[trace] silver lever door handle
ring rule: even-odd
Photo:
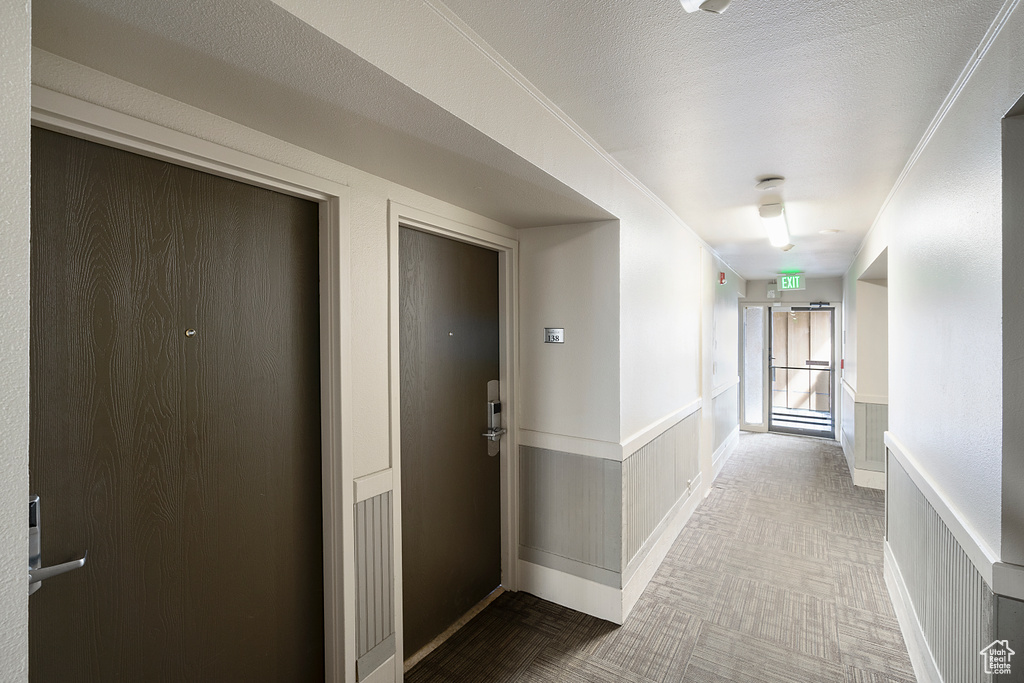
[[[505,434],[507,430],[503,428],[494,429],[492,428],[483,433],[482,436],[486,437],[491,441],[495,442],[499,441],[501,436]]]
[[[88,550],[85,555],[80,559],[48,567],[29,570],[29,583],[30,585],[42,582],[44,580],[66,573],[84,566],[88,555]]]

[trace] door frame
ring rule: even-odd
[[[351,457],[351,331],[349,259],[349,188],[338,183],[37,86],[33,84],[31,122],[34,126],[316,202],[319,207],[320,299],[321,458],[322,466],[325,660],[325,680],[334,683],[355,679],[355,629],[344,625],[355,623],[355,578],[353,534],[344,531],[354,527],[354,517]]]
[[[783,305],[768,307],[769,313],[766,320],[765,380],[768,393],[766,424],[766,431],[777,433],[836,440],[838,432],[837,421],[839,397],[837,391],[837,381],[838,371],[836,367],[837,349],[837,306],[831,303],[826,306],[814,306],[807,304],[788,303]],[[772,402],[774,398],[771,387],[771,356],[774,346],[774,312],[791,312],[795,310],[800,312],[815,311],[830,311],[831,335],[830,355],[831,371],[829,384],[830,390],[830,414],[833,432],[827,436],[794,429],[771,429]]]
[[[401,427],[400,417],[399,260],[399,229],[405,227],[495,251],[498,255],[500,396],[507,433],[502,437],[500,454],[501,586],[507,590],[517,590],[518,488],[518,455],[516,371],[518,364],[518,271],[519,243],[515,239],[488,229],[498,227],[481,220],[470,224],[447,218],[389,200],[388,220],[389,306],[389,350],[391,451],[394,533],[396,664],[397,680],[401,680],[404,634],[402,558]],[[485,407],[481,404],[481,430],[485,428]],[[468,213],[463,219],[473,221]]]
[[[769,336],[768,327],[771,323],[771,316],[772,306],[761,303],[747,303],[740,300],[740,345],[739,372],[741,380],[740,405],[739,410],[741,430],[751,432],[764,433],[768,431],[768,424],[770,409],[771,391],[769,382],[770,376],[765,369],[768,361],[768,352]],[[762,308],[763,320],[761,335],[762,350],[761,354],[762,366],[761,378],[762,390],[762,411],[760,423],[750,423],[747,419],[746,410],[745,395],[747,384],[747,375],[745,367],[745,354],[746,338],[745,313],[748,308]]]

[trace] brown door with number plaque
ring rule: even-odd
[[[323,582],[319,374],[318,207],[314,203],[36,128],[32,140],[31,413],[30,492],[39,496],[42,565],[54,565],[89,553],[85,567],[44,581],[30,599],[30,678],[34,683],[236,681],[322,681],[324,675]]]
[[[487,427],[487,382],[499,378],[498,254],[494,251],[401,227],[399,248],[401,446],[404,657],[408,657],[433,640],[501,584],[499,458],[488,456],[488,440],[482,436]]]

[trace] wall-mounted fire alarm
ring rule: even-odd
[[[726,273],[724,272],[720,272],[719,275],[719,284],[722,285],[726,284]]]

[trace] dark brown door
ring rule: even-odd
[[[403,227],[400,233],[400,286],[401,448],[404,651],[407,658],[432,640],[501,584],[499,458],[487,456],[487,440],[481,436],[487,426],[487,382],[499,377],[498,253]]]
[[[318,207],[313,203],[35,128],[32,141],[31,489],[41,500],[42,562],[50,566],[89,552],[86,567],[46,581],[30,599],[30,678],[35,682],[323,681],[324,659],[319,374]]]

